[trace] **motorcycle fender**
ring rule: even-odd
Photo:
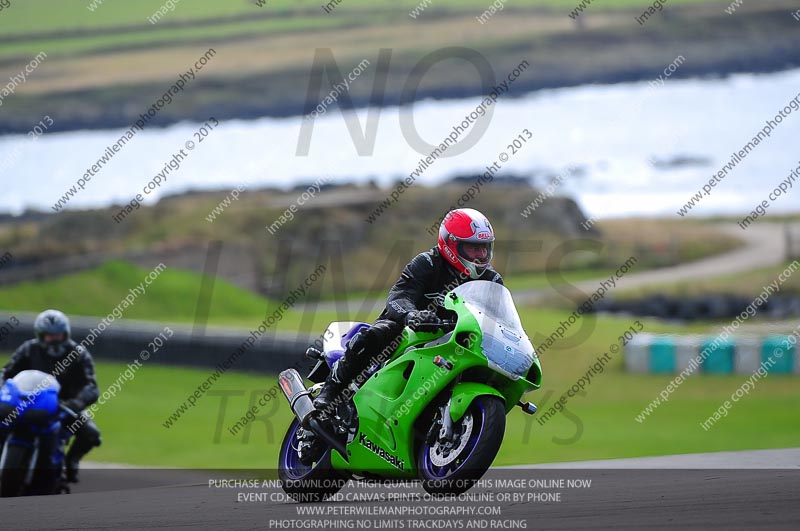
[[[466,412],[469,406],[476,397],[484,395],[494,395],[506,402],[506,397],[494,388],[483,383],[471,382],[460,382],[454,386],[451,400],[450,411],[450,415],[453,422],[457,422]]]

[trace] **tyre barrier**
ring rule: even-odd
[[[787,374],[800,375],[800,353],[797,348],[800,341],[796,335],[772,335],[766,336],[742,335],[725,338],[718,336],[688,335],[666,335],[639,333],[624,348],[624,366],[626,371],[634,373],[673,374],[684,371],[705,374],[746,374],[754,372],[763,365],[772,374]]]
[[[631,315],[686,322],[730,320],[741,314],[752,302],[752,298],[731,294],[707,294],[691,296],[671,296],[660,294],[655,294],[636,299],[615,299],[609,296],[595,303],[592,312]],[[761,306],[757,310],[757,314],[772,320],[787,320],[800,316],[800,297],[790,293],[782,294],[778,293],[773,295]]]

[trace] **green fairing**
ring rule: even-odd
[[[478,323],[461,298],[454,299],[448,295],[444,305],[458,314],[457,327],[445,342],[429,347],[423,346],[439,338],[444,334],[414,332],[406,327],[401,343],[388,363],[364,383],[353,398],[358,413],[359,423],[358,432],[352,442],[347,446],[348,460],[333,451],[332,467],[359,475],[374,474],[389,477],[416,477],[415,441],[426,435],[431,425],[422,425],[421,414],[458,376],[462,379],[452,388],[451,417],[455,422],[461,419],[475,398],[482,395],[495,395],[504,400],[507,414],[518,403],[524,393],[540,388],[542,376],[539,360],[536,356],[526,378],[513,379],[489,368],[488,360],[481,352],[482,334]],[[432,362],[438,355],[454,364],[451,370],[441,368]],[[475,338],[464,347],[456,343],[456,338],[464,335]]]

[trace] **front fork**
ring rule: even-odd
[[[448,400],[445,406],[441,409],[442,421],[442,426],[439,432],[439,439],[448,439],[452,437],[453,429],[453,423],[450,414],[450,410],[451,406],[452,396]]]
[[[450,440],[453,436],[453,423],[450,412],[453,396],[453,391],[456,384],[462,379],[460,374],[449,383],[447,387],[443,390],[442,395],[447,397],[446,403],[438,407],[441,421],[440,428],[436,431],[436,423],[432,424],[427,437],[427,442],[432,445],[438,440]]]

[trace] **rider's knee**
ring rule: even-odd
[[[100,446],[102,442],[101,437],[100,431],[94,423],[90,421],[83,426],[76,435],[84,441],[94,447]]]

